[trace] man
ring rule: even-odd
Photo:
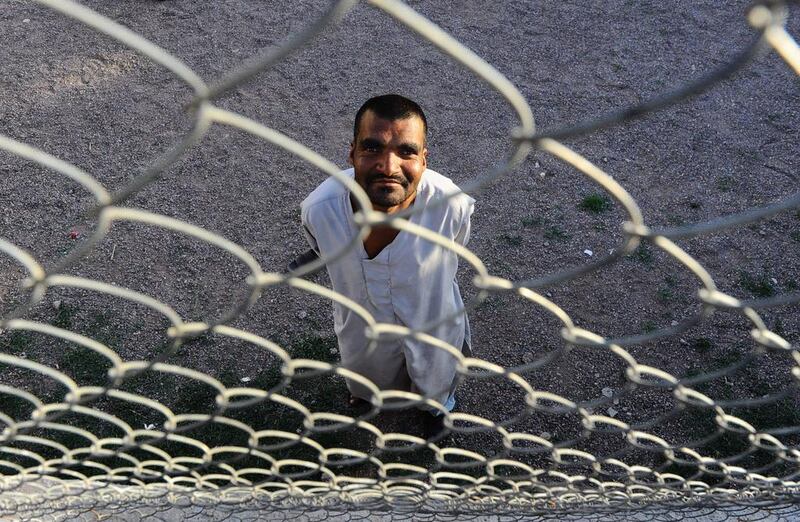
[[[409,218],[410,222],[429,229],[462,245],[467,245],[474,200],[465,194],[449,197],[460,190],[447,178],[427,168],[427,123],[423,110],[414,102],[397,94],[372,97],[357,111],[349,157],[353,168],[346,171],[366,192],[374,210],[391,214],[413,207],[416,212]],[[455,279],[458,262],[456,254],[414,234],[384,226],[373,228],[367,238],[343,257],[327,265],[333,289],[364,306],[378,322],[402,325],[414,329],[463,309],[463,302]],[[411,338],[381,340],[375,350],[369,354],[364,321],[344,307],[334,302],[334,323],[343,365],[373,381],[380,389],[411,391],[438,401],[449,411],[455,406],[456,360],[443,350]],[[301,203],[301,217],[305,233],[313,251],[295,260],[294,266],[302,265],[320,255],[324,257],[339,251],[358,234],[353,215],[358,208],[348,189],[331,177],[318,187]],[[469,353],[469,326],[465,313],[456,319],[426,332]],[[348,381],[352,405],[370,398],[370,392],[358,383]],[[431,411],[426,421],[426,434],[438,434],[442,428],[442,417]],[[444,204],[430,205],[441,199],[448,199]]]

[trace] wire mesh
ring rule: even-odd
[[[4,408],[0,420],[5,425],[0,442],[0,514],[30,518],[70,516],[99,509],[119,515],[159,516],[176,509],[213,511],[221,517],[274,511],[273,517],[337,515],[358,519],[390,512],[394,518],[565,517],[600,519],[616,511],[641,520],[667,520],[677,509],[686,517],[723,513],[749,520],[768,506],[772,517],[792,517],[800,451],[786,439],[800,427],[763,430],[730,412],[733,407],[777,404],[791,392],[790,388],[758,399],[714,400],[699,387],[711,378],[727,376],[749,361],[773,352],[792,357],[791,379],[800,378],[798,351],[780,335],[767,327],[758,310],[800,302],[800,292],[748,301],[720,291],[709,271],[674,242],[748,224],[800,206],[800,194],[769,205],[703,223],[656,229],[648,226],[635,199],[605,171],[563,144],[562,140],[616,125],[705,91],[748,64],[759,53],[774,50],[796,74],[800,74],[800,48],[785,28],[786,6],[780,2],[756,3],[747,14],[754,40],[729,63],[679,89],[613,114],[542,133],[536,129],[532,110],[518,89],[492,66],[406,4],[393,0],[370,0],[370,4],[452,58],[502,96],[519,120],[509,139],[514,148],[497,168],[463,190],[472,193],[511,172],[533,151],[541,151],[575,168],[624,209],[623,240],[609,254],[576,268],[564,269],[533,280],[512,281],[491,274],[479,257],[466,249],[441,241],[474,270],[476,294],[465,313],[496,293],[514,294],[561,322],[562,352],[578,346],[605,351],[624,365],[625,387],[583,403],[539,389],[525,378],[548,359],[513,368],[462,355],[455,347],[439,347],[454,356],[460,376],[502,378],[525,397],[520,416],[544,413],[578,419],[585,438],[616,435],[626,446],[616,455],[602,457],[579,448],[579,440],[554,443],[541,433],[515,430],[519,419],[492,420],[461,411],[446,414],[445,426],[454,433],[491,433],[501,438],[503,451],[492,456],[403,433],[383,431],[371,420],[392,406],[392,394],[334,362],[292,357],[284,346],[231,325],[271,287],[286,286],[355,308],[355,303],[304,276],[316,267],[306,266],[293,275],[266,271],[249,251],[218,234],[165,215],[121,205],[148,186],[216,126],[234,127],[285,150],[347,186],[367,209],[368,196],[325,157],[272,128],[214,104],[230,91],[288,56],[347,15],[356,0],[335,1],[319,19],[282,46],[209,83],[175,57],[134,32],[80,4],[65,0],[36,1],[115,39],[167,69],[192,90],[192,129],[170,150],[118,192],[111,193],[88,172],[15,139],[0,135],[0,148],[72,180],[94,198],[95,231],[75,249],[51,267],[13,243],[0,239],[0,250],[27,271],[25,302],[6,313],[0,324],[5,334],[32,332],[73,343],[103,359],[108,368],[105,385],[84,385],[59,369],[12,353],[0,353],[0,362],[10,368],[28,371],[67,390],[58,400],[39,396],[12,380],[0,385],[1,395],[26,404],[31,414],[23,416]],[[182,316],[169,304],[137,291],[66,273],[122,222],[144,224],[184,235],[226,252],[247,267],[246,291],[213,321],[200,322]],[[561,307],[539,290],[603,269],[635,251],[642,243],[655,247],[696,278],[699,311],[693,318],[646,333],[611,339],[580,327]],[[83,289],[141,305],[166,319],[169,342],[158,356],[147,360],[123,360],[110,345],[56,325],[25,319],[52,287]],[[720,310],[736,312],[749,322],[755,347],[748,360],[685,379],[637,361],[626,347],[676,337]],[[237,340],[280,360],[280,380],[272,387],[227,385],[207,373],[169,363],[185,342],[200,338]],[[357,379],[375,390],[370,410],[358,416],[316,410],[282,393],[292,383],[320,374]],[[176,412],[155,398],[123,389],[126,382],[151,375],[196,382],[213,390],[213,411]],[[669,412],[633,425],[607,414],[620,396],[650,389],[665,390],[673,396]],[[670,441],[653,433],[653,426],[686,410],[701,411],[713,418],[714,431],[700,440]],[[232,414],[265,404],[282,408],[298,417],[295,431],[283,425],[257,430]],[[361,209],[355,216],[363,234],[384,223],[435,242],[436,235],[391,216]],[[145,408],[160,415],[164,422],[138,429],[108,410],[112,400],[131,408]],[[367,450],[326,443],[325,434],[357,430],[370,435],[374,444]],[[700,449],[729,436],[745,442],[732,456],[711,456]],[[229,442],[212,445],[191,435],[203,426],[218,429]],[[431,463],[392,461],[395,455],[427,451],[432,457]],[[387,335],[386,325],[369,320],[368,335]],[[413,400],[441,409],[431,398],[410,394]],[[660,457],[668,464],[655,466],[647,454]],[[351,472],[360,465],[372,466],[370,472]],[[406,330],[406,335],[424,338],[425,332]]]

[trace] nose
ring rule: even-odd
[[[391,151],[385,151],[378,159],[376,166],[376,170],[380,173],[388,176],[400,172],[400,157]]]

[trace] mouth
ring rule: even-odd
[[[401,187],[405,185],[397,180],[390,178],[379,178],[370,181],[370,185],[385,186],[397,186]]]

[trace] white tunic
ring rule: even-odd
[[[401,231],[375,258],[369,259],[361,241],[341,258],[327,266],[333,289],[355,301],[368,310],[378,322],[401,325],[415,329],[463,309],[463,302],[455,279],[459,257],[453,252],[405,231]],[[344,306],[334,303],[334,323],[343,365],[369,379],[381,390],[398,390],[415,392],[445,404],[455,385],[456,359],[441,349],[411,338],[381,341],[371,354],[366,354],[369,343],[365,336],[365,321]],[[348,189],[330,177],[317,187],[301,204],[301,219],[310,245],[322,258],[338,252],[358,234]],[[460,191],[452,181],[429,168],[422,174],[413,208],[425,208],[409,217],[410,222],[431,230],[462,245],[468,244],[471,217],[475,200],[463,193],[450,199],[447,203],[431,207],[429,203]],[[427,332],[457,348],[469,351],[469,325],[465,314],[460,314],[456,320],[441,325]],[[353,381],[347,381],[352,395],[369,400],[369,390]],[[353,168],[342,173],[354,177]]]

